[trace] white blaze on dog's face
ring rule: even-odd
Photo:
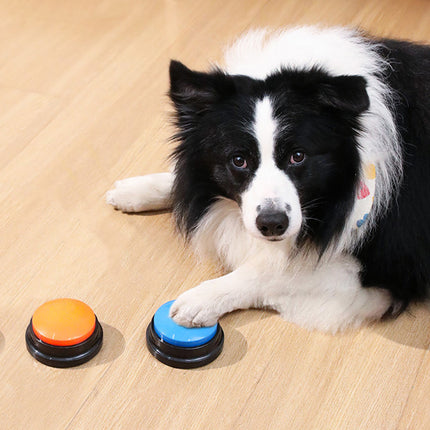
[[[302,222],[302,215],[300,203],[297,191],[293,183],[286,173],[276,166],[274,153],[277,131],[279,126],[273,114],[272,104],[268,96],[257,102],[255,106],[255,118],[253,126],[253,132],[258,144],[260,155],[260,162],[252,180],[247,188],[241,195],[241,207],[244,224],[248,231],[256,236],[270,240],[280,240],[297,235],[300,230]]]

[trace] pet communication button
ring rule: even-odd
[[[103,334],[102,328],[91,308],[83,302],[73,299],[56,299],[41,305],[34,313],[26,332],[26,340],[27,348],[31,355],[39,361],[47,365],[55,367],[71,367],[85,363],[96,355],[102,346]]]
[[[188,369],[193,368],[200,367],[210,363],[218,357],[223,348],[224,336],[223,330],[219,324],[210,327],[192,328],[183,327],[177,324],[170,318],[169,314],[170,308],[174,301],[170,301],[161,306],[156,312],[152,320],[147,329],[146,336],[147,345],[150,352],[160,361],[172,367]]]

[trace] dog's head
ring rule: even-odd
[[[299,242],[311,237],[322,246],[326,246],[336,233],[340,232],[353,203],[360,163],[356,139],[359,127],[358,116],[370,106],[365,80],[358,76],[331,76],[322,70],[314,69],[305,71],[281,70],[275,72],[264,80],[256,80],[246,76],[228,75],[218,69],[210,73],[193,72],[177,61],[172,61],[170,68],[170,96],[176,111],[175,119],[178,132],[175,137],[179,144],[174,153],[176,161],[176,181],[174,189],[174,204],[179,223],[187,233],[192,231],[213,202],[220,196],[236,201],[241,209],[244,226],[250,233],[261,238],[274,241],[296,236]]]

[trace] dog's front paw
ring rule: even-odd
[[[187,327],[196,327],[211,326],[217,323],[219,317],[223,314],[217,307],[216,299],[207,286],[202,285],[187,291],[178,297],[171,307],[170,311],[170,315],[177,324]]]
[[[137,212],[166,209],[170,209],[171,203],[170,197],[173,183],[173,175],[169,173],[159,173],[150,175],[133,177],[115,182],[114,188],[106,193],[106,201],[117,209],[126,212]]]
[[[107,203],[124,212],[139,212],[143,210],[142,199],[142,188],[141,179],[138,177],[134,177],[116,181],[114,185],[114,188],[106,193],[106,201]]]

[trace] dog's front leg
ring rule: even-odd
[[[367,321],[380,318],[388,309],[393,302],[387,291],[376,288],[363,288],[360,283],[358,262],[346,255],[320,265],[315,266],[305,262],[292,264],[285,272],[267,271],[258,271],[258,266],[247,264],[225,276],[205,282],[181,295],[172,306],[171,315],[177,323],[186,326],[204,326],[213,325],[223,314],[239,309],[264,307],[276,310],[287,320],[309,329],[316,329],[329,332],[335,332],[350,326],[358,326]]]
[[[198,326],[210,326],[215,324],[221,316],[229,312],[239,309],[246,309],[252,307],[259,307],[261,303],[260,289],[261,281],[258,277],[256,272],[250,266],[243,266],[224,276],[204,282],[198,286],[187,291],[178,297],[176,301],[172,305],[170,313],[173,318],[178,324],[189,327]]]
[[[170,173],[157,173],[144,176],[133,177],[115,182],[114,188],[106,193],[106,201],[117,209],[126,212],[137,212],[159,210],[170,209],[172,205],[171,199],[171,195],[174,179],[174,174]]]

